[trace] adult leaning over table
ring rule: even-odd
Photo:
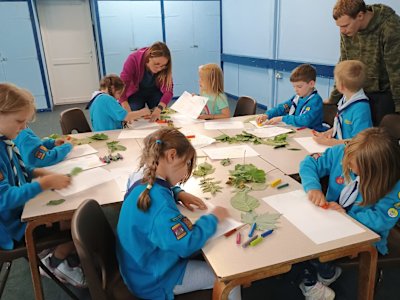
[[[149,47],[142,48],[130,54],[125,62],[120,76],[125,84],[125,89],[119,101],[124,108],[128,111],[133,111],[143,109],[147,103],[148,109],[154,109],[151,115],[151,122],[158,119],[162,110],[168,105],[173,96],[173,92],[172,69],[170,52],[166,44],[160,42],[156,42]]]

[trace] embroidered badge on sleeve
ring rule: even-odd
[[[186,217],[184,217],[183,219],[182,217],[182,222],[185,224],[188,229],[188,230],[192,231],[193,227],[193,225],[191,221]]]
[[[0,181],[4,180],[4,176],[2,172],[0,172]]]
[[[41,150],[39,150],[35,153],[35,157],[41,160],[43,160],[46,154],[46,153]]]
[[[283,105],[285,113],[289,113],[290,109],[290,106],[287,104],[285,104]]]
[[[392,218],[396,218],[398,215],[398,210],[394,208],[389,208],[387,214],[388,212],[388,216]]]
[[[179,240],[183,238],[187,233],[182,224],[178,223],[171,227],[171,229],[173,232],[177,240]]]
[[[39,148],[41,151],[46,152],[49,150],[44,146],[42,144]]]
[[[318,160],[319,156],[320,158],[322,154],[320,153],[313,153],[309,155],[316,160]]]

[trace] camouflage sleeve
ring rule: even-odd
[[[395,105],[396,112],[400,112],[400,17],[396,15],[396,18],[395,18],[389,22],[387,22],[383,32],[384,52],[384,59],[386,68],[389,78],[391,91]]]

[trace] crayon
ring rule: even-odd
[[[330,204],[326,203],[325,204],[321,206],[321,208],[326,209],[330,208],[329,207],[329,205]]]
[[[250,246],[255,246],[260,243],[263,239],[262,237],[258,237],[258,238],[250,242]]]
[[[196,138],[195,137],[195,135],[189,135],[185,137],[188,139]]]
[[[240,245],[241,241],[241,233],[239,232],[237,232],[236,239],[236,244],[239,245]]]
[[[262,233],[261,236],[262,237],[264,238],[271,234],[273,231],[273,229],[269,230],[268,230]]]
[[[283,181],[281,179],[277,179],[273,181],[270,183],[270,185],[271,187],[275,187]]]
[[[307,128],[307,127],[304,126],[302,127],[297,128],[297,131],[303,130]]]
[[[243,243],[242,246],[244,248],[248,247],[252,241],[256,240],[258,237],[258,235],[256,235],[254,236],[246,241],[246,242]]]
[[[289,183],[285,183],[283,184],[278,186],[277,189],[281,189],[289,186]]]
[[[250,230],[248,234],[248,237],[252,237],[256,228],[256,223],[255,221],[252,225]]]

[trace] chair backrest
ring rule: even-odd
[[[236,107],[234,112],[233,117],[239,116],[254,115],[256,112],[257,102],[253,98],[246,96],[241,96],[237,101]]]
[[[391,135],[397,139],[400,139],[400,114],[389,114],[384,116],[379,125],[381,127],[385,128]]]
[[[90,126],[81,108],[75,107],[76,108],[71,108],[64,111],[60,113],[60,123],[63,135],[64,134],[71,134],[75,130],[79,133],[90,132],[92,131]]]
[[[138,299],[128,292],[129,291],[124,283],[120,274],[115,251],[115,235],[100,206],[95,200],[90,199],[83,202],[74,213],[71,224],[72,237],[86,278],[92,299],[104,300],[109,299]]]
[[[333,126],[334,118],[337,112],[337,106],[336,104],[332,104],[324,103],[323,106],[323,122],[331,126],[331,127]]]

